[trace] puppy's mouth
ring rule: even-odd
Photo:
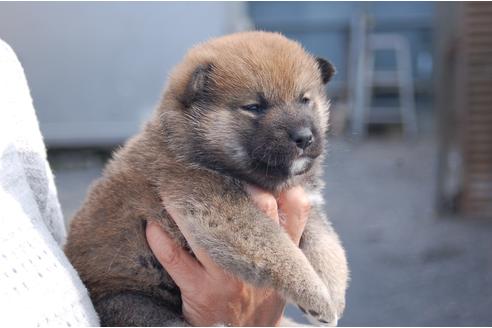
[[[290,175],[294,176],[303,174],[310,170],[313,164],[315,159],[321,155],[320,147],[313,147],[306,150],[302,150],[297,147],[297,153],[294,159],[290,163]]]
[[[290,160],[276,161],[274,160],[266,162],[261,160],[255,161],[254,167],[258,171],[262,172],[265,176],[265,178],[272,177],[283,178],[287,178],[291,176],[295,176],[303,174],[309,171],[312,167],[314,160],[319,156],[314,156],[300,155]]]
[[[307,156],[301,156],[293,160],[290,166],[290,175],[294,176],[296,175],[300,175],[306,173],[312,166],[314,159]]]

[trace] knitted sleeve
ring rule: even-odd
[[[98,326],[99,322],[85,287],[61,249],[66,237],[66,231],[58,200],[53,177],[46,158],[46,151],[39,128],[28,87],[23,70],[13,51],[7,44],[0,40],[0,296],[1,326]]]

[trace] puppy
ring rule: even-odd
[[[309,318],[319,324],[334,325],[343,312],[348,270],[344,251],[337,236],[323,213],[321,191],[323,186],[321,165],[327,127],[329,106],[323,88],[335,71],[330,63],[310,55],[297,43],[275,33],[259,32],[245,32],[215,39],[192,48],[171,75],[161,103],[144,129],[115,154],[104,170],[103,177],[93,185],[83,205],[72,221],[65,252],[87,286],[103,325],[138,326],[187,325],[182,316],[179,289],[152,254],[146,242],[145,225],[150,219],[158,222],[185,248],[187,243],[164,208],[177,208],[183,213],[197,243],[224,269],[257,286],[269,286],[275,288],[304,311]],[[245,189],[245,182],[263,188],[275,194],[294,185],[302,185],[312,199],[310,216],[298,248],[283,230],[254,206]]]

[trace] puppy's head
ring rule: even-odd
[[[182,143],[179,147],[186,158],[196,164],[225,173],[272,190],[293,177],[308,172],[324,149],[324,140],[328,118],[328,105],[323,88],[335,72],[333,66],[325,60],[311,56],[297,43],[275,33],[259,32],[245,32],[211,40],[192,49],[171,76],[166,97],[168,106],[175,109],[174,116],[180,118],[176,127],[169,127]],[[165,101],[160,110],[167,110]]]

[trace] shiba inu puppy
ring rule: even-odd
[[[344,310],[348,271],[345,254],[337,236],[323,212],[321,190],[323,186],[321,176],[329,107],[324,88],[334,73],[332,65],[325,60],[311,56],[297,43],[279,34],[263,32],[244,32],[210,40],[191,49],[171,75],[162,100],[153,116],[138,135],[129,140],[123,148],[116,152],[104,171],[103,176],[92,187],[82,207],[73,219],[65,252],[87,286],[103,325],[136,326],[184,325],[179,289],[153,255],[146,242],[145,225],[148,220],[156,220],[185,248],[186,242],[164,207],[176,207],[182,211],[198,245],[204,248],[219,266],[256,286],[269,286],[275,288],[304,311],[309,318],[319,324],[334,325]],[[265,189],[275,194],[292,186],[301,185],[312,199],[310,215],[299,246],[295,246],[286,233],[255,206],[245,190],[246,183]]]

